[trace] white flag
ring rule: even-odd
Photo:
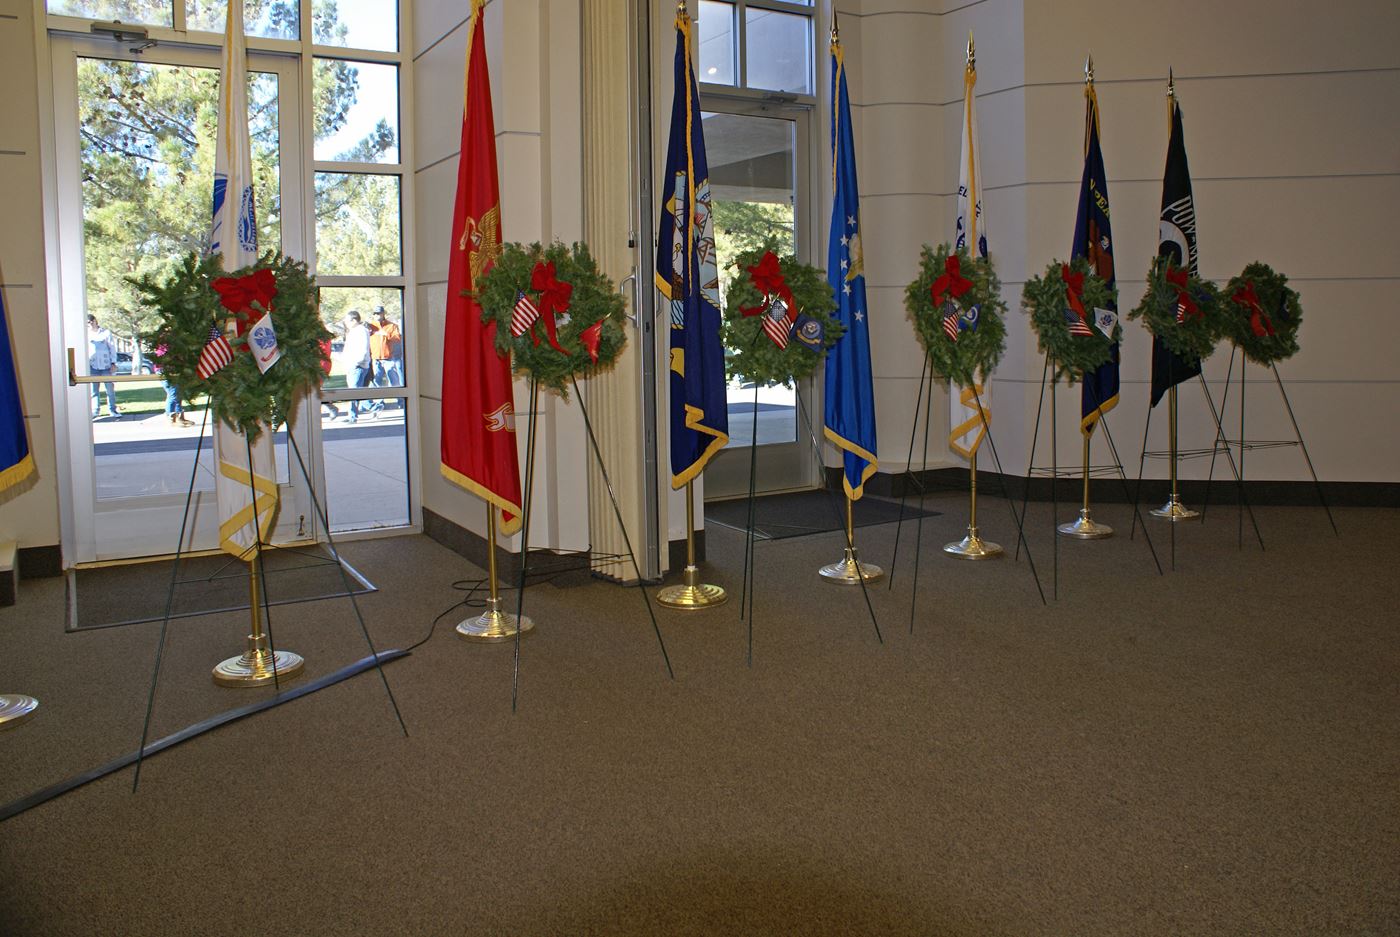
[[[257,233],[253,193],[253,178],[248,127],[247,76],[242,2],[230,2],[228,8],[218,110],[210,254],[222,255],[222,266],[228,273],[252,264],[257,260]],[[217,463],[216,490],[220,522],[220,548],[243,559],[253,559],[259,544],[267,542],[278,501],[271,427],[267,428],[251,446],[245,435],[216,420],[213,436]]]
[[[956,248],[966,247],[973,258],[986,257],[988,253],[982,201],[983,186],[981,173],[974,91],[976,79],[975,64],[970,60],[965,70],[965,94],[957,210]],[[990,386],[979,383],[967,388],[950,385],[950,447],[961,456],[970,459],[980,445],[990,421]]]
[[[248,335],[250,349],[261,372],[264,373],[280,359],[280,352],[270,313],[264,313],[260,320],[253,326]]]

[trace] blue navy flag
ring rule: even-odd
[[[1085,156],[1071,257],[1086,257],[1096,275],[1103,279],[1113,298],[1107,310],[1093,309],[1095,323],[1111,340],[1116,319],[1116,281],[1110,220],[1110,207],[1099,133],[1099,111],[1095,88],[1091,80],[1086,85],[1086,123]],[[1110,347],[1110,360],[1093,371],[1084,373],[1081,392],[1081,431],[1086,435],[1092,433],[1099,419],[1116,406],[1119,400],[1120,374],[1120,345],[1114,341]]]
[[[877,470],[876,420],[869,346],[869,334],[856,168],[843,53],[838,38],[831,42],[833,94],[832,152],[833,156],[833,204],[827,264],[828,280],[834,290],[837,308],[834,315],[847,330],[828,352],[825,370],[825,438],[843,452],[843,487],[851,501],[861,498],[865,481]]]
[[[1164,178],[1159,233],[1159,256],[1171,256],[1175,265],[1186,268],[1191,275],[1198,275],[1196,218],[1189,169],[1184,142],[1184,131],[1180,106],[1172,93],[1169,97],[1170,134]],[[1152,347],[1151,387],[1151,406],[1155,407],[1168,389],[1201,373],[1200,360],[1189,360],[1176,355],[1154,335]]]
[[[17,372],[3,300],[3,291],[0,291],[0,491],[8,490],[30,478],[36,470],[28,439]]]
[[[673,488],[680,489],[701,473],[709,459],[728,443],[726,391],[716,250],[711,212],[711,199],[699,101],[690,52],[691,19],[682,11],[676,19],[677,38],[672,123],[661,199],[662,209],[658,235],[656,285],[670,303],[670,450]]]

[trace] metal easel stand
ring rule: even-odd
[[[1216,449],[1224,447],[1228,452],[1231,446],[1238,448],[1238,546],[1242,550],[1244,537],[1244,515],[1247,504],[1244,493],[1244,481],[1246,477],[1246,453],[1252,451],[1297,446],[1302,453],[1317,493],[1320,506],[1324,509],[1335,536],[1340,536],[1338,529],[1304,441],[1284,385],[1275,363],[1269,365],[1294,431],[1294,438],[1290,440],[1248,440],[1246,433],[1246,371],[1249,361],[1248,356],[1237,346],[1232,345],[1225,390],[1221,402],[1221,413],[1226,412],[1231,386],[1230,376],[1233,372],[1237,351],[1240,359],[1239,382],[1239,439],[1217,438]],[[1206,498],[1202,505],[1202,519],[1206,513],[1216,459],[1213,451],[1208,476]],[[1262,551],[1264,544],[1256,522],[1254,529]],[[1252,523],[1254,519],[1252,509],[1249,513]]]

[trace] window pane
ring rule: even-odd
[[[812,93],[813,76],[812,43],[811,37],[813,20],[809,16],[749,8],[746,17],[746,42],[747,86],[753,88],[808,94]]]
[[[402,272],[401,254],[400,181],[398,175],[387,175],[317,172],[315,176],[315,193],[317,273],[321,275],[380,276],[397,276]]]
[[[790,120],[738,115],[706,113],[702,116],[709,163],[715,237],[722,296],[738,273],[735,263],[738,254],[773,243],[783,253],[795,251],[795,153],[796,125]],[[727,395],[731,446],[762,445],[794,442],[797,438],[796,389],[776,384],[759,388],[736,381],[728,384]]]
[[[699,31],[699,72],[696,79],[700,82],[729,85],[736,85],[737,45],[734,26],[735,18],[733,3],[703,0],[699,4],[697,23]]]
[[[398,0],[313,0],[313,40],[316,44],[349,48],[360,48],[381,51],[398,51]]]
[[[299,38],[299,4],[294,0],[244,0],[244,23],[245,35],[257,37],[295,39]],[[185,0],[187,7],[187,27],[192,30],[203,30],[222,34],[226,28],[227,0]]]
[[[365,411],[353,425],[348,418],[349,401],[339,401],[333,414],[329,405],[323,403],[321,417],[327,506],[331,530],[337,532],[405,525],[409,523],[408,494],[408,455],[405,419],[406,398],[394,397],[381,400],[357,402]]]
[[[332,367],[324,386],[327,390],[345,388],[350,368],[344,354],[345,323],[350,312],[359,312],[363,323],[375,334],[383,332],[380,340],[371,335],[371,352],[372,372],[369,386],[394,387],[403,386],[406,378],[406,337],[403,332],[402,290],[397,288],[365,287],[321,287],[320,292],[320,309],[323,322],[335,336],[332,342]],[[386,322],[381,326],[377,311],[383,308]]]
[[[399,162],[398,136],[398,67],[391,64],[377,64],[318,58],[314,60],[315,141],[314,158],[321,161]]]
[[[48,0],[47,8],[49,13],[82,17],[108,21],[120,20],[124,23],[173,27],[172,3],[168,0]]]

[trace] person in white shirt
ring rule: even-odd
[[[351,310],[345,320],[345,339],[341,353],[341,362],[346,371],[348,388],[360,388],[369,386],[373,371],[370,346],[370,330],[362,322],[358,311]],[[372,404],[368,401],[351,400],[349,404],[348,423],[356,423],[361,412],[369,412]]]
[[[87,338],[89,350],[89,376],[111,375],[115,372],[116,360],[115,346],[111,332],[99,325],[95,315],[90,314],[87,318]],[[111,381],[104,384],[96,383],[91,384],[92,404],[92,414],[95,419],[100,415],[101,401],[101,390],[105,386],[110,415],[114,417],[121,416],[116,402],[115,385]]]

